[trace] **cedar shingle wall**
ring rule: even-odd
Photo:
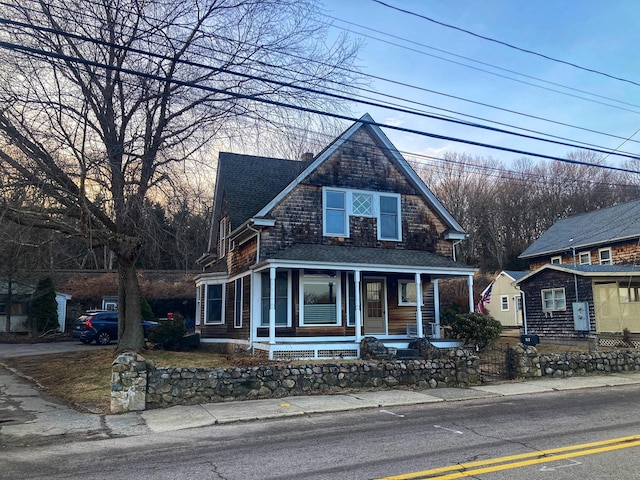
[[[637,239],[625,242],[620,242],[615,244],[600,246],[596,248],[588,249],[576,249],[576,263],[579,263],[579,254],[589,250],[591,258],[591,263],[595,265],[599,265],[599,250],[603,248],[611,247],[612,260],[613,264],[636,264],[640,265],[640,243]],[[528,262],[530,270],[534,270],[546,264],[550,264],[551,257],[560,256],[560,253],[532,259]],[[569,265],[573,265],[574,260],[572,251],[561,253],[562,259],[562,264]]]
[[[276,219],[276,226],[265,230],[261,244],[263,259],[296,243],[327,244],[387,248],[401,248],[425,250],[451,257],[451,243],[442,239],[442,233],[447,229],[440,219],[428,206],[412,185],[408,183],[404,175],[392,164],[364,130],[360,130],[354,137],[354,142],[348,142],[342,146],[307,179],[289,194],[270,214]],[[350,238],[323,237],[322,187],[357,189],[401,194],[402,242],[377,241],[376,218],[350,216]]]
[[[546,270],[519,285],[524,292],[528,333],[538,335],[542,337],[551,337],[561,339],[576,339],[585,337],[585,332],[575,332],[572,309],[572,303],[576,301],[574,275],[559,272]],[[551,316],[545,316],[543,309],[541,290],[553,288],[565,288],[566,311],[553,311]],[[592,333],[595,332],[595,317],[593,309],[593,299],[590,279],[578,276],[578,294],[580,302],[588,302]]]

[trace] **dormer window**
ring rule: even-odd
[[[397,194],[342,189],[324,188],[323,193],[323,236],[349,237],[349,217],[364,217],[377,218],[377,240],[401,241],[402,237],[401,208],[401,196]]]

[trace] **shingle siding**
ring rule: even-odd
[[[572,305],[576,300],[574,275],[550,270],[546,270],[519,284],[520,288],[525,294],[526,318],[528,333],[547,338],[564,339],[578,339],[587,337],[589,333],[577,332],[574,328]],[[544,313],[542,299],[542,290],[565,288],[566,311],[554,311],[549,315]],[[588,278],[577,276],[578,290],[578,301],[583,302],[588,302],[591,328],[593,334],[595,332],[595,315],[593,309],[593,302],[591,280]]]

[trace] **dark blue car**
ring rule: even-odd
[[[118,332],[118,313],[111,311],[100,311],[98,312],[89,312],[81,317],[75,322],[72,334],[73,338],[78,338],[81,342],[89,344],[94,341],[99,345],[108,345],[112,341],[117,340]],[[152,328],[158,325],[158,322],[144,321],[142,323],[145,340]]]

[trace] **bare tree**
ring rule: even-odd
[[[136,262],[144,245],[140,234],[148,202],[171,194],[171,181],[194,156],[222,136],[232,137],[249,123],[281,119],[286,110],[277,104],[260,103],[265,100],[324,108],[335,103],[309,91],[294,89],[296,83],[319,88],[334,79],[346,84],[358,46],[341,37],[328,47],[325,42],[325,25],[320,22],[313,0],[106,0],[9,0],[0,7],[4,45],[0,83],[0,169],[17,171],[16,181],[34,186],[46,199],[43,210],[8,209],[11,219],[92,239],[92,245],[105,244],[114,254],[119,274],[119,351],[143,347]]]

